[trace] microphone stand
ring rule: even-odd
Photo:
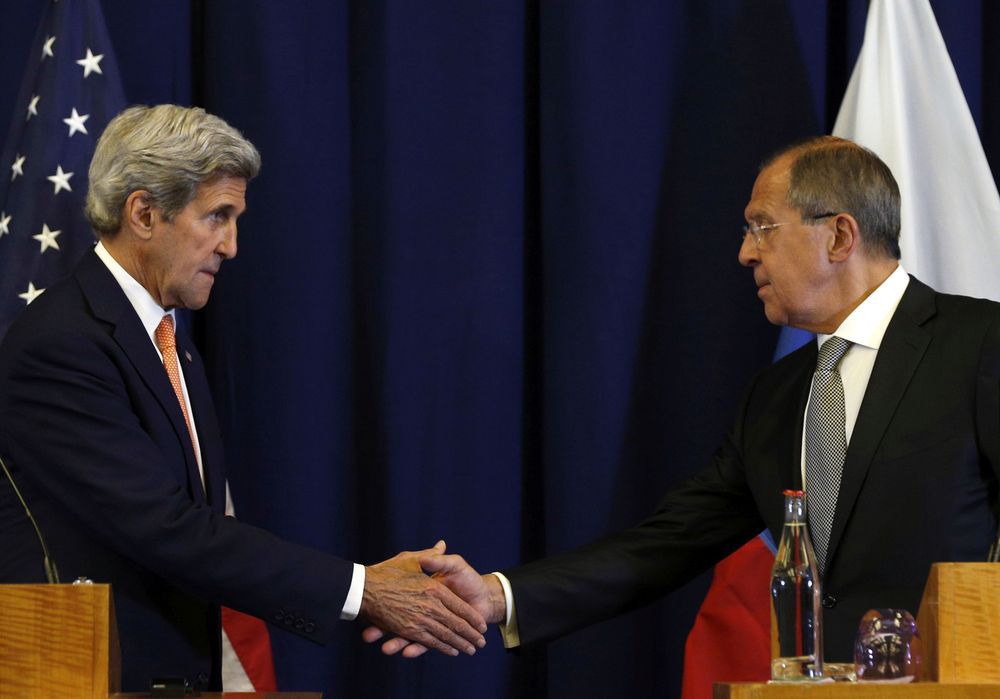
[[[26,502],[22,496],[11,474],[1,456],[0,459],[0,465],[7,479],[10,483],[17,498],[24,509],[28,519],[33,527],[42,550],[43,556],[43,561],[47,582],[51,584],[56,584],[60,583],[57,569],[55,563],[51,558],[40,530]]]

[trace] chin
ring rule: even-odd
[[[182,298],[180,306],[190,310],[200,310],[206,305],[209,299],[209,294],[205,294]]]
[[[773,324],[779,326],[785,326],[789,324],[789,319],[786,313],[780,310],[765,305],[765,315],[768,321]]]

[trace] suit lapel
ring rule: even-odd
[[[911,380],[931,340],[931,334],[920,326],[935,313],[934,293],[930,288],[911,277],[910,282],[885,333],[859,412],[847,452],[828,549],[827,564],[832,560],[870,466],[884,435]]]
[[[77,279],[95,317],[112,325],[111,335],[132,364],[151,393],[159,403],[168,417],[179,441],[183,446],[189,489],[198,504],[205,504],[205,497],[197,464],[194,457],[194,451],[178,401],[163,366],[141,321],[115,279],[94,252],[89,252],[77,270]]]
[[[218,427],[213,403],[201,359],[187,335],[179,331],[176,336],[179,361],[183,371],[200,443],[206,490],[208,494],[208,501],[213,511],[219,514],[225,514],[225,476],[223,469]]]

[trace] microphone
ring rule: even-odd
[[[57,569],[55,563],[51,558],[41,532],[26,502],[22,496],[7,466],[2,457],[0,457],[0,465],[7,479],[10,483],[16,496],[23,508],[35,532],[43,554],[43,563],[48,583],[53,584],[60,583]]]

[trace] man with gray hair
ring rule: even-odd
[[[112,583],[121,642],[124,691],[146,690],[152,677],[179,676],[200,687],[220,690],[220,604],[258,617],[319,643],[329,639],[335,620],[361,617],[447,654],[472,653],[485,643],[483,617],[445,587],[420,572],[420,553],[404,553],[369,568],[280,540],[264,531],[225,516],[228,498],[220,434],[201,359],[188,338],[175,332],[174,315],[177,308],[199,309],[207,303],[220,265],[237,254],[237,219],[244,211],[247,182],[259,172],[260,157],[253,145],[224,121],[199,109],[165,105],[128,108],[109,123],[97,146],[90,170],[86,213],[100,240],[71,276],[35,300],[9,330],[0,349],[0,451],[32,511],[64,576]],[[35,537],[9,483],[0,484],[0,582],[40,582],[43,571]],[[423,554],[444,552],[443,541]]]

